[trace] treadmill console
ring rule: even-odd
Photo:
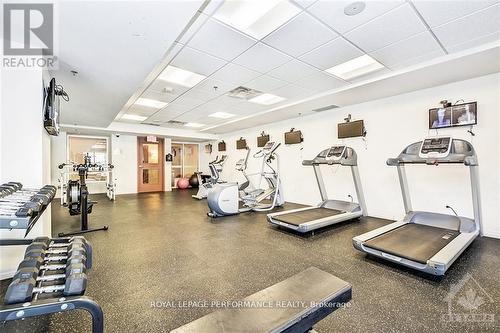
[[[337,161],[341,159],[344,155],[346,148],[346,146],[333,146],[328,149],[323,150],[323,151],[318,154],[317,159],[328,161]]]
[[[451,149],[451,145],[453,140],[451,137],[435,137],[431,138],[427,138],[422,141],[421,147],[419,153],[419,158],[443,158],[449,155]]]
[[[280,143],[269,141],[268,141],[261,150],[264,155],[269,155],[271,154],[279,147]]]

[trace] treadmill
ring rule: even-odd
[[[294,230],[301,233],[309,232],[319,228],[360,217],[366,215],[366,207],[357,165],[357,157],[356,152],[352,148],[345,146],[333,146],[322,151],[313,160],[305,160],[301,163],[306,166],[313,166],[322,201],[316,206],[296,209],[273,213],[267,215],[268,222],[274,225]],[[357,196],[359,203],[354,202],[328,199],[328,195],[324,183],[320,167],[322,165],[336,165],[347,166],[351,168],[354,183]]]
[[[482,231],[477,157],[473,147],[468,141],[446,137],[433,137],[407,146],[397,158],[387,159],[387,165],[397,167],[406,215],[403,220],[387,225],[353,238],[353,244],[356,249],[375,256],[421,271],[435,275],[443,275],[452,264]],[[408,164],[415,164],[436,166],[440,164],[451,164],[468,166],[470,171],[474,218],[458,216],[451,207],[445,206],[453,211],[453,215],[421,211],[413,211],[404,166]]]

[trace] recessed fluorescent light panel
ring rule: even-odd
[[[222,112],[216,112],[209,115],[207,116],[215,118],[226,119],[234,117],[235,115],[230,113]]]
[[[134,104],[142,106],[149,107],[157,109],[160,109],[168,105],[168,103],[156,100],[145,98],[138,98]]]
[[[218,9],[214,16],[218,20],[235,28],[257,39],[261,39],[273,31],[299,13],[301,9],[287,1],[279,0],[240,0],[238,1],[225,1],[223,5]]]
[[[278,103],[284,100],[285,100],[285,98],[271,94],[267,93],[265,93],[258,96],[248,100],[250,102],[259,104],[264,105],[270,105]]]
[[[158,79],[186,87],[190,88],[194,86],[206,78],[206,76],[199,74],[186,70],[174,66],[168,65],[162,72],[159,76]]]
[[[205,126],[204,124],[196,123],[189,122],[187,123],[183,126],[195,128],[199,128]]]
[[[345,80],[349,80],[378,70],[384,68],[384,66],[368,55],[363,55],[363,56],[356,58],[336,66],[330,68],[325,71],[330,73],[340,78]]]
[[[137,121],[143,121],[147,119],[147,117],[138,115],[130,114],[124,114],[121,118],[123,119]]]

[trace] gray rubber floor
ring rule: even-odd
[[[172,301],[235,300],[243,298],[289,277],[311,266],[315,266],[351,283],[353,287],[353,299],[349,308],[338,310],[316,326],[317,332],[500,332],[500,240],[488,238],[477,239],[463,254],[442,279],[418,273],[365,255],[352,248],[352,237],[390,222],[374,218],[365,218],[358,221],[338,224],[305,237],[271,227],[262,213],[249,213],[212,220],[206,216],[206,202],[191,198],[192,191],[176,191],[171,193],[130,195],[117,196],[117,202],[109,202],[105,196],[92,196],[99,201],[90,217],[91,226],[110,225],[110,230],[87,234],[94,247],[94,267],[91,271],[87,295],[95,299],[104,309],[106,332],[166,332],[213,311],[209,308],[158,308],[151,305],[155,301]],[[40,318],[0,324],[0,332],[89,332],[90,320],[86,313],[65,313]],[[54,201],[52,208],[53,234],[78,228],[78,217],[70,217],[67,210]],[[0,282],[0,292],[2,297],[10,280]],[[455,319],[467,319],[469,323],[449,321],[450,315]],[[285,208],[295,208],[299,205],[287,204]],[[453,286],[458,286],[453,294],[448,293]]]

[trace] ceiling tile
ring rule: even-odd
[[[180,43],[184,44],[188,43],[188,42],[194,34],[196,34],[203,24],[208,20],[209,16],[202,13],[199,13],[199,15],[189,28],[178,41]]]
[[[268,75],[276,78],[282,80],[289,82],[294,82],[305,76],[311,75],[315,73],[317,69],[297,60],[293,60],[269,72]]]
[[[210,75],[218,69],[222,67],[227,63],[226,61],[197,50],[185,46],[173,60],[171,64],[176,67],[196,73],[208,76]]]
[[[425,26],[409,4],[405,4],[353,30],[344,36],[366,52],[371,52],[382,48],[388,45],[409,37],[418,33],[426,30]]]
[[[160,123],[165,122],[172,119],[181,114],[187,111],[186,109],[167,106],[167,107],[159,111],[147,119],[146,122],[156,123]]]
[[[349,16],[344,13],[344,8],[354,1],[342,1],[320,0],[307,9],[312,14],[327,24],[340,33],[344,33],[351,30],[356,27],[361,25],[376,17],[381,15],[402,4],[404,1],[394,1],[390,0],[386,1],[368,1],[364,2],[366,6],[362,12],[354,16]]]
[[[219,70],[211,76],[211,78],[225,82],[233,84],[236,86],[241,85],[261,75],[260,73],[246,68],[232,63],[228,63],[228,64]]]
[[[188,44],[189,46],[217,57],[230,61],[252,46],[257,41],[227,26],[212,19],[209,19],[192,39]]]
[[[429,53],[434,53],[437,51],[441,51],[440,55],[444,55],[444,52],[434,38],[430,32],[426,31],[399,42],[395,43],[371,53],[370,56],[371,56],[386,66],[391,67],[401,62],[405,62],[412,58],[422,56]]]
[[[241,99],[236,98],[227,96],[228,95],[222,95],[206,103],[209,104],[213,103],[220,106],[224,108],[229,108],[241,103]]]
[[[287,85],[288,83],[284,81],[277,79],[267,75],[263,75],[261,76],[256,78],[244,84],[246,85],[244,86],[264,92],[268,92],[274,89]]]
[[[156,80],[152,82],[148,89],[156,91],[161,93],[165,91],[165,89],[167,89],[171,95],[178,96],[188,90],[189,88],[172,83],[157,79]]]
[[[303,8],[306,8],[310,6],[318,0],[291,0],[292,3],[294,3]]]
[[[165,92],[160,92],[149,88],[142,93],[141,97],[160,101],[165,102],[171,102],[176,98],[179,96],[177,95]]]
[[[149,116],[157,112],[159,109],[142,106],[133,104],[127,109],[126,113],[129,114],[131,114],[143,116]]]
[[[307,89],[314,92],[321,92],[337,88],[348,84],[347,82],[337,79],[330,75],[322,72],[318,71],[311,75],[302,78],[294,83],[297,85]]]
[[[310,90],[296,85],[294,84],[289,84],[289,85],[273,90],[272,93],[279,96],[284,97],[290,100],[296,100],[304,98],[309,96],[313,94],[313,91]]]
[[[211,99],[215,98],[222,95],[226,93],[234,88],[234,84],[225,82],[211,78],[208,78],[196,86],[191,90],[200,94],[203,94]]]
[[[471,48],[475,47],[489,43],[496,42],[500,41],[500,31],[498,31],[491,34],[485,35],[481,37],[474,39],[468,41],[464,43],[454,45],[450,47],[447,47],[447,51],[451,53],[462,51],[462,50]]]
[[[299,56],[333,39],[338,36],[337,34],[321,23],[316,19],[307,13],[303,12],[294,18],[264,39],[263,42],[293,56]]]
[[[189,110],[200,105],[204,103],[205,101],[200,99],[187,96],[183,95],[171,103],[167,108],[171,107],[180,109],[183,108],[187,110]]]
[[[264,44],[259,42],[259,43],[255,45],[244,53],[235,59],[232,63],[235,63],[260,72],[265,73],[291,60],[291,57]]]
[[[482,9],[498,2],[499,1],[484,1],[480,0],[470,1],[423,1],[412,1],[419,12],[430,27],[435,27],[450,21],[472,13],[478,10]]]
[[[319,68],[324,70],[332,67],[347,61],[363,55],[364,53],[343,38],[340,37],[322,46],[303,55],[299,59]]]
[[[433,29],[434,33],[446,48],[459,44],[465,43],[472,40],[500,31],[500,3],[472,14],[437,27]]]

